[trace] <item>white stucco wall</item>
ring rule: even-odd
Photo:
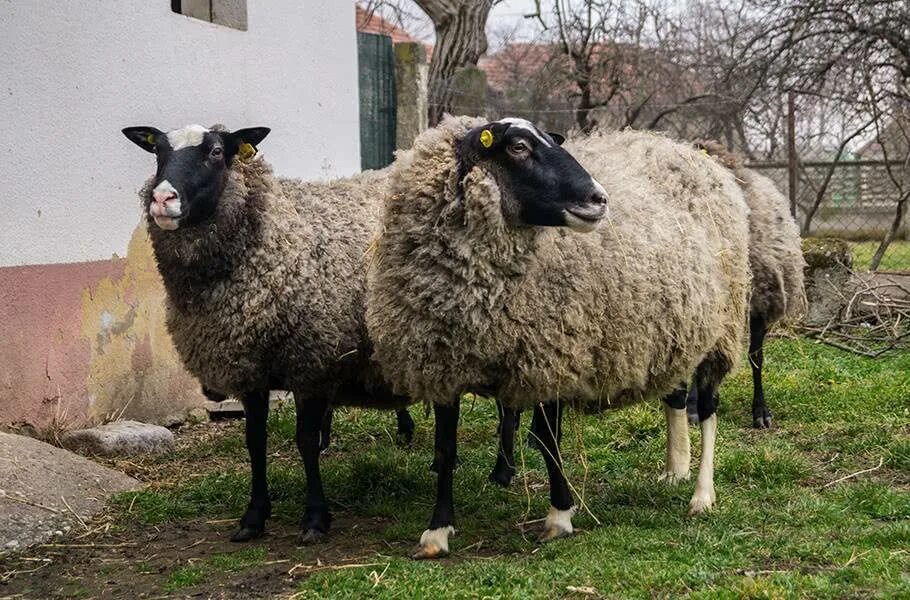
[[[359,170],[357,59],[354,2],[339,0],[248,0],[248,31],[239,31],[171,13],[169,0],[0,0],[0,266],[97,260],[123,254],[141,214],[135,192],[154,169],[154,158],[127,141],[119,129],[132,125],[152,125],[164,130],[190,123],[222,123],[233,129],[249,126],[270,126],[273,133],[259,146],[279,174],[312,179],[340,177]]]

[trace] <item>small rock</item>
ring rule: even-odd
[[[124,456],[153,453],[164,453],[174,450],[174,435],[165,427],[132,421],[116,421],[101,426],[65,433],[61,439],[62,446],[70,450],[82,453],[106,456]]]
[[[54,536],[59,537],[63,535],[63,531],[59,530],[55,530],[53,533]]]
[[[20,543],[16,540],[10,540],[5,544],[5,548],[8,549],[14,549],[18,547]]]

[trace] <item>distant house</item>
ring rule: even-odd
[[[270,126],[273,131],[260,148],[281,175],[328,179],[360,170],[357,48],[354,5],[336,0],[120,0],[116,2],[60,2],[38,7],[33,2],[0,2],[0,79],[2,90],[0,189],[4,198],[0,230],[0,423],[27,422],[40,428],[55,420],[75,424],[119,414],[158,421],[200,402],[198,384],[183,371],[164,328],[162,291],[148,244],[136,191],[153,171],[154,160],[120,135],[121,127],[148,124],[167,129],[190,123],[224,123],[227,127]]]

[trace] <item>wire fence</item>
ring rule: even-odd
[[[908,187],[910,183],[906,164],[900,161],[871,160],[807,161],[798,163],[797,170],[795,202],[795,215],[803,237],[837,237],[850,241],[854,249],[855,270],[868,270],[876,252],[887,237],[889,241],[877,266],[877,271],[910,270],[910,220],[906,215]],[[753,162],[746,165],[770,177],[789,198],[789,168],[786,162]]]

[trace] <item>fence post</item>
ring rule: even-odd
[[[407,149],[411,147],[416,136],[428,127],[427,94],[428,67],[425,47],[417,42],[404,42],[394,44],[394,50],[397,103],[396,149]]]
[[[791,216],[796,220],[797,192],[797,161],[795,137],[795,93],[792,91],[788,91],[787,100],[788,109],[787,120],[788,174],[789,178],[788,183],[788,190]]]

